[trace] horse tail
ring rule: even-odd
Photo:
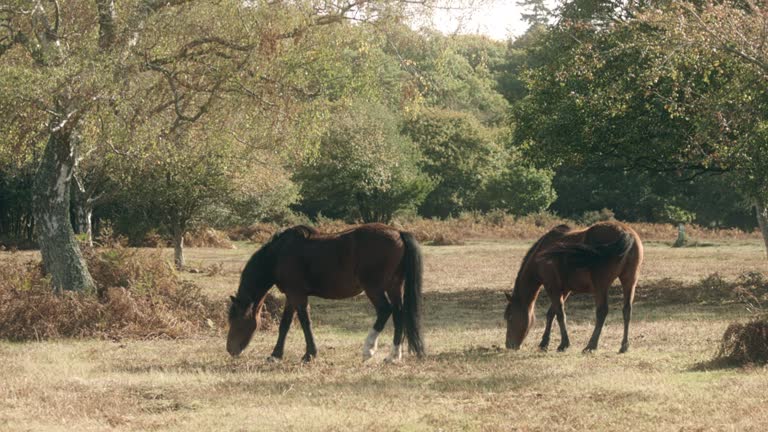
[[[590,268],[600,264],[611,258],[623,257],[627,254],[634,244],[634,237],[629,231],[621,230],[619,233],[619,238],[613,242],[601,244],[597,244],[575,243],[571,244],[559,243],[542,252],[539,259],[555,259],[559,258],[567,260],[567,263],[575,267]]]
[[[403,305],[403,317],[404,329],[409,345],[409,351],[420,357],[425,356],[425,348],[421,333],[422,297],[422,279],[423,267],[421,251],[417,242],[413,235],[407,232],[400,232],[400,234],[405,246],[405,251],[402,262],[403,264],[404,284]]]

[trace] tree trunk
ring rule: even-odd
[[[683,223],[678,223],[677,227],[678,229],[678,235],[676,240],[673,245],[673,247],[683,247],[687,243],[687,239],[685,231],[685,227]]]
[[[768,207],[766,207],[766,202],[759,200],[755,202],[756,213],[758,222],[766,248],[766,252],[768,255]]]
[[[89,247],[93,247],[92,224],[92,220],[93,208],[87,203],[79,203],[76,213],[77,219],[77,228],[78,226],[77,234],[85,234],[85,242]]]
[[[99,48],[105,50],[113,47],[116,40],[116,35],[115,16],[116,18],[114,0],[96,0],[99,19]]]
[[[33,206],[38,232],[38,236],[44,268],[50,275],[55,290],[87,291],[96,288],[77,244],[70,221],[70,187],[75,164],[75,138],[70,130],[52,128],[35,179],[33,189]]]
[[[75,233],[79,235],[85,234],[85,242],[89,247],[93,247],[92,228],[93,203],[87,192],[75,175],[74,179],[75,187],[73,190],[73,200],[75,204],[75,223],[76,221]]]
[[[173,231],[174,257],[174,261],[176,268],[180,270],[184,268],[185,264],[184,251],[183,249],[184,245],[184,230],[176,227]]]

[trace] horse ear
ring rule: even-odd
[[[508,302],[512,302],[512,295],[508,292],[506,292],[504,293],[508,301]]]

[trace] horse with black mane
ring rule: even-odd
[[[508,301],[505,313],[507,323],[506,348],[519,349],[534,321],[534,304],[543,284],[551,302],[543,336],[539,346],[543,351],[548,348],[553,320],[557,318],[562,340],[557,351],[565,351],[570,345],[566,325],[564,304],[570,294],[592,292],[596,307],[596,321],[593,333],[584,351],[588,353],[597,349],[599,339],[608,311],[608,290],[613,282],[618,277],[623,288],[623,305],[624,333],[619,353],[625,353],[629,347],[628,335],[635,290],[643,257],[643,245],[637,233],[627,225],[612,221],[598,223],[582,230],[572,230],[566,225],[557,226],[543,236],[530,248],[522,262],[512,293],[505,293]]]
[[[309,226],[296,226],[277,233],[252,256],[244,268],[236,296],[231,297],[227,351],[234,356],[240,354],[249,342],[258,324],[261,308],[268,290],[274,285],[287,297],[280,324],[278,340],[268,361],[276,361],[283,357],[286,336],[296,313],[302,328],[306,344],[306,352],[301,360],[308,362],[317,355],[309,313],[308,296],[330,299],[350,298],[364,291],[376,310],[377,318],[363,346],[363,361],[371,358],[375,353],[379,335],[391,315],[395,328],[392,350],[387,361],[401,360],[403,335],[407,337],[410,351],[420,356],[425,355],[420,326],[422,295],[422,260],[419,246],[412,234],[381,224],[366,224],[337,234],[322,234]]]

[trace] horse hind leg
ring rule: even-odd
[[[624,301],[623,312],[624,329],[623,336],[619,353],[626,353],[629,348],[629,342],[628,337],[629,331],[629,327],[631,319],[633,303],[638,277],[638,273],[636,269],[632,269],[631,271],[622,274],[619,278],[623,288],[623,297]]]
[[[400,361],[402,357],[402,344],[404,337],[404,333],[403,312],[401,304],[393,304],[392,309],[392,315],[394,326],[394,333],[392,349],[390,355],[385,360],[386,362],[391,363]]]
[[[306,349],[305,355],[302,358],[302,362],[307,363],[313,360],[317,355],[317,351],[311,327],[311,322],[309,314],[308,304],[306,300],[297,307],[297,314],[305,337]]]
[[[382,293],[373,304],[376,308],[377,317],[373,326],[365,340],[362,351],[363,361],[366,361],[373,357],[377,349],[378,338],[390,316],[392,313],[392,306]]]
[[[393,342],[390,354],[384,361],[388,363],[394,363],[400,361],[402,357],[402,346],[405,334],[404,332],[405,328],[403,305],[403,291],[404,289],[403,280],[395,280],[388,288],[386,292],[390,302],[391,308],[391,312],[394,328]]]
[[[606,284],[602,283],[600,284],[595,284],[595,288],[594,295],[596,307],[596,319],[594,331],[587,345],[583,351],[585,354],[597,350],[600,336],[608,313],[608,289],[610,283]]]

